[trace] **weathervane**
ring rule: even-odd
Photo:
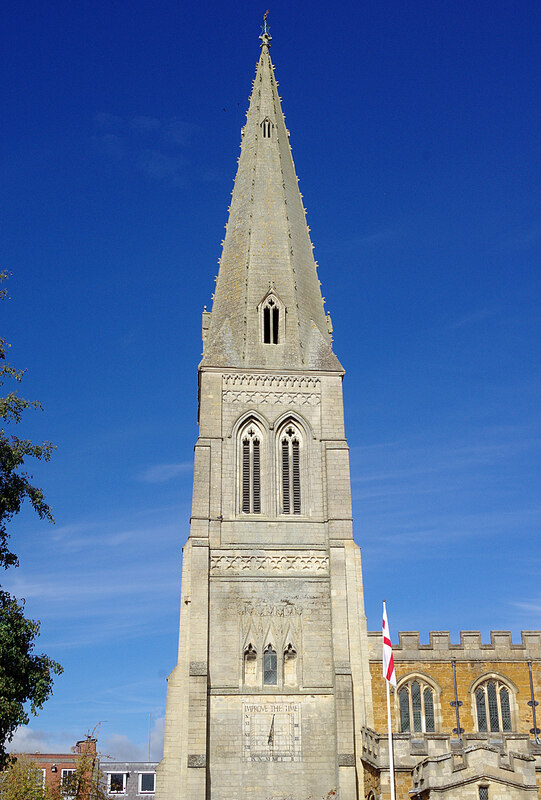
[[[270,34],[270,29],[267,24],[267,16],[270,10],[267,10],[264,15],[260,38],[261,42],[262,42],[261,47],[267,46],[268,47],[270,46],[270,42],[272,38]]]

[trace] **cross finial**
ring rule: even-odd
[[[270,10],[267,10],[264,15],[260,38],[261,42],[262,42],[261,47],[270,47],[270,43],[272,38],[270,34],[270,29],[267,24],[267,16]]]

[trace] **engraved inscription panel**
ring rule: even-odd
[[[243,757],[245,761],[259,762],[268,761],[283,762],[302,761],[301,740],[301,710],[300,703],[243,703]]]

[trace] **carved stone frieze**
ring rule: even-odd
[[[294,572],[320,574],[328,574],[329,560],[325,554],[309,552],[298,552],[294,554],[267,554],[261,555],[239,554],[211,554],[211,574],[221,573],[258,574],[290,573]]]
[[[314,406],[320,404],[320,395],[317,393],[313,393],[269,391],[223,390],[223,402],[233,404],[235,403],[257,405],[293,405],[300,406],[305,405]]]
[[[285,376],[262,374],[254,374],[250,375],[235,373],[233,374],[224,374],[223,379],[224,386],[234,386],[238,388],[250,389],[281,390],[294,390],[304,392],[320,391],[320,378],[311,376]]]

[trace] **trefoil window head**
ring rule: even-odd
[[[270,290],[258,307],[260,319],[260,341],[264,344],[277,345],[284,343],[285,333],[285,308],[280,300],[274,291]]]
[[[240,460],[241,472],[241,509],[243,513],[261,514],[261,432],[254,423],[250,422],[242,429],[240,438],[241,446]]]

